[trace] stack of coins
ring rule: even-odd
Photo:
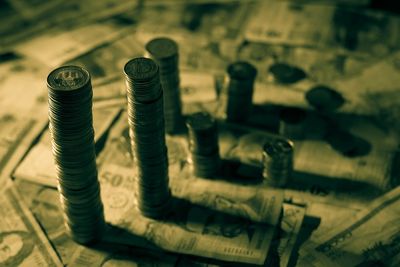
[[[164,94],[164,107],[165,129],[167,133],[172,134],[177,132],[180,128],[183,122],[181,109],[180,86],[179,70],[178,65],[179,61],[177,44],[172,40],[168,38],[155,38],[147,43],[146,46],[147,56],[156,61],[159,67],[160,79]]]
[[[263,176],[267,184],[277,187],[281,187],[285,185],[288,181],[292,172],[293,168],[293,144],[291,141],[279,138],[277,138],[266,142],[263,147],[262,161],[263,163]]]
[[[306,117],[306,112],[300,108],[288,107],[287,108],[283,108],[280,114],[279,133],[287,138],[294,140],[297,140],[303,138],[304,134],[304,121]]]
[[[100,238],[105,225],[103,207],[100,195],[100,188],[97,175],[96,159],[94,143],[94,132],[92,122],[92,90],[89,72],[77,66],[65,66],[56,69],[50,73],[47,79],[49,111],[49,126],[52,139],[52,145],[58,180],[58,188],[67,231],[76,242],[84,244],[90,243]]]
[[[213,177],[218,170],[220,162],[218,140],[218,135],[216,122],[207,112],[199,112],[193,114],[188,117],[187,121],[189,144],[189,161],[192,165],[193,169],[195,175],[201,177]]]
[[[125,65],[124,70],[126,78],[128,106],[128,119],[130,130],[131,145],[136,169],[135,191],[138,208],[144,216],[152,218],[159,218],[165,215],[169,210],[171,196],[169,188],[167,149],[165,139],[165,135],[163,109],[163,91],[160,82],[158,66],[154,61],[148,58],[136,58],[131,60]]]
[[[250,64],[246,62],[242,62],[238,61],[228,66],[227,71],[229,77],[229,81],[227,91],[227,106],[226,115],[228,121],[237,122],[241,122],[246,121],[250,113],[252,105],[252,100],[254,83],[257,73],[256,68]]]

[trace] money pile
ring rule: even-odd
[[[266,184],[277,187],[281,187],[285,185],[290,177],[293,169],[293,145],[291,141],[279,138],[276,138],[266,142],[263,147],[262,159],[263,167],[263,176],[265,180]]]
[[[96,159],[94,143],[94,132],[92,122],[92,87],[89,73],[85,69],[75,66],[65,66],[56,69],[49,74],[47,79],[49,111],[49,127],[52,139],[52,145],[57,174],[61,205],[64,212],[65,223],[67,231],[76,242],[85,244],[100,239],[104,225],[104,218],[103,207],[100,196],[100,189],[97,174]]]
[[[248,117],[250,113],[252,105],[252,101],[254,81],[257,75],[257,71],[255,67],[250,64],[246,62],[238,61],[228,66],[227,71],[229,78],[229,82],[227,90],[227,108],[226,112],[227,120],[234,122],[241,122],[245,121]]]
[[[192,114],[188,117],[187,122],[190,154],[188,159],[192,166],[195,175],[201,177],[213,177],[218,170],[220,161],[218,139],[218,135],[216,122],[212,116],[205,112],[200,112]]]
[[[155,60],[159,66],[160,78],[164,94],[164,106],[165,128],[166,132],[171,134],[176,132],[180,127],[183,120],[182,119],[180,89],[180,85],[179,70],[178,66],[179,62],[178,51],[178,45],[172,39],[166,38],[155,38],[148,42],[145,47],[147,52],[147,56]]]
[[[135,191],[138,208],[144,216],[152,218],[160,218],[167,212],[170,204],[171,194],[169,188],[167,149],[165,139],[165,135],[163,109],[163,91],[160,82],[158,65],[152,60],[147,58],[135,58],[126,63],[124,70],[126,78],[128,105],[128,119],[130,130],[131,146],[136,168],[136,182]]]

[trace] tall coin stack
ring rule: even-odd
[[[252,100],[254,83],[257,73],[257,71],[255,67],[248,63],[239,61],[229,65],[227,71],[229,78],[228,86],[227,91],[227,106],[226,115],[228,121],[237,122],[241,122],[246,121],[250,113],[252,106]]]
[[[269,185],[276,187],[281,187],[285,185],[288,181],[292,172],[293,168],[293,144],[291,141],[279,138],[277,138],[266,142],[263,147],[262,161],[263,163],[263,173],[264,181]]]
[[[66,228],[71,237],[78,243],[87,244],[100,239],[105,225],[103,207],[100,195],[100,188],[97,175],[96,159],[94,143],[94,132],[92,122],[92,87],[89,73],[85,69],[75,66],[63,66],[52,71],[47,78],[49,111],[49,127],[52,139],[52,148],[56,167],[61,204],[63,209]]]
[[[133,155],[137,172],[135,181],[136,185],[136,196],[138,208],[144,216],[152,218],[160,218],[166,214],[170,206],[171,194],[169,188],[167,149],[165,139],[165,135],[163,109],[163,91],[160,82],[158,66],[154,61],[148,58],[136,58],[131,60],[125,65],[124,70],[126,78],[128,106],[128,120],[130,128],[130,136]]]
[[[200,112],[192,114],[188,117],[187,121],[189,144],[189,149],[190,153],[188,162],[192,164],[193,170],[195,175],[201,177],[206,177],[210,178],[214,176],[218,170],[220,161],[219,153],[218,136],[217,125],[215,120],[207,112]]]
[[[179,63],[178,46],[172,39],[166,38],[155,38],[147,43],[145,47],[149,57],[156,61],[159,67],[161,84],[164,92],[164,107],[165,129],[167,133],[172,134],[177,132],[183,122],[182,115],[182,107],[180,93]]]

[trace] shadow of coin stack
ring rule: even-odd
[[[275,138],[266,142],[263,147],[262,161],[263,165],[263,175],[265,183],[271,186],[276,187],[282,187],[286,185],[290,177],[293,170],[293,144],[291,141],[280,138]]]
[[[241,122],[246,121],[250,114],[252,106],[252,100],[254,83],[257,73],[256,68],[250,64],[246,62],[239,61],[228,65],[227,72],[229,79],[227,91],[227,104],[226,117],[228,121],[235,122]]]
[[[124,70],[126,79],[128,106],[128,121],[130,130],[131,145],[136,169],[135,192],[138,208],[144,216],[152,218],[162,218],[169,210],[170,206],[171,194],[169,188],[167,149],[165,139],[165,135],[163,109],[163,91],[160,82],[158,65],[151,59],[147,58],[135,58],[126,63]]]
[[[94,141],[94,134],[92,114],[92,87],[89,73],[85,69],[75,66],[65,66],[54,70],[49,75],[47,81],[48,90],[49,118],[50,122],[49,127],[52,139],[52,147],[57,174],[58,186],[67,232],[78,243],[86,244],[100,239],[105,225],[103,207],[100,195],[100,186],[98,182]]]
[[[188,161],[192,166],[195,176],[211,178],[217,173],[220,163],[217,124],[214,118],[205,112],[198,112],[189,116],[186,123],[188,128],[189,148],[190,153]]]
[[[147,43],[145,47],[147,52],[145,55],[152,59],[159,65],[160,79],[164,94],[164,107],[165,131],[170,134],[173,134],[180,130],[183,123],[181,98],[180,93],[179,63],[178,45],[171,39],[162,37],[153,39]]]

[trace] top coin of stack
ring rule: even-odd
[[[100,196],[100,188],[97,176],[96,158],[94,144],[94,132],[92,122],[92,90],[89,73],[85,69],[75,66],[65,66],[54,70],[49,75],[47,81],[49,110],[50,130],[57,174],[58,186],[67,231],[76,242],[85,244],[100,239],[104,225],[104,218],[103,207]]]
[[[126,78],[128,105],[128,120],[130,128],[131,147],[137,172],[135,179],[136,186],[135,189],[136,198],[139,209],[143,215],[152,218],[160,218],[168,212],[171,198],[169,187],[167,149],[165,139],[165,135],[163,109],[163,92],[159,78],[159,69],[155,62],[148,58],[136,58],[131,60],[125,65],[124,70]]]
[[[216,122],[207,112],[199,112],[193,114],[188,117],[187,122],[190,154],[189,161],[192,164],[195,175],[201,177],[213,177],[218,170],[220,159],[219,154],[218,135]]]
[[[248,63],[239,61],[229,65],[227,71],[229,77],[229,81],[227,91],[227,106],[226,115],[228,121],[237,122],[241,122],[246,121],[250,113],[252,105],[252,100],[254,83],[257,73],[257,71],[255,67]]]
[[[288,181],[292,172],[293,168],[293,144],[291,141],[280,138],[276,138],[266,142],[263,147],[262,161],[263,163],[263,176],[266,183],[272,186],[281,187],[285,185]]]
[[[147,43],[146,46],[147,56],[155,60],[159,67],[161,84],[164,92],[164,106],[165,128],[166,132],[172,134],[177,132],[182,124],[182,120],[180,90],[179,66],[178,45],[172,39],[166,38],[155,38]]]

